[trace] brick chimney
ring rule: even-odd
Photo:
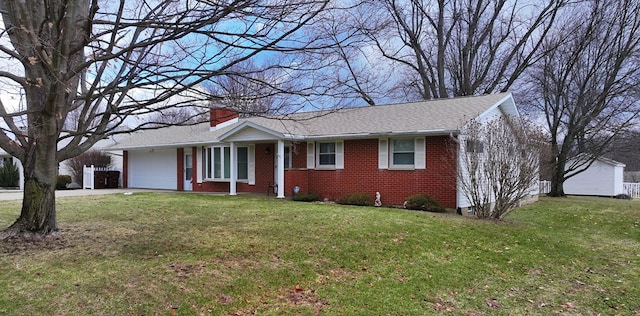
[[[212,130],[234,123],[238,121],[238,113],[234,110],[229,108],[219,107],[212,107],[210,110],[210,126]]]

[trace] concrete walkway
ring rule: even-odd
[[[122,194],[126,192],[172,192],[174,191],[160,190],[130,189],[97,189],[93,190],[85,189],[77,189],[75,190],[56,190],[56,197],[81,196],[101,195],[110,194]],[[19,190],[6,190],[4,191],[0,191],[0,201],[7,200],[23,200],[23,191]]]

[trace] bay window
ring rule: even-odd
[[[204,148],[204,173],[205,179],[212,180],[229,181],[231,172],[231,147],[227,146],[214,146]],[[238,180],[249,180],[250,166],[249,147],[236,147],[236,158],[237,162],[236,167]]]

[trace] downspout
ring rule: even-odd
[[[460,206],[459,208],[460,195],[459,188],[460,186],[458,182],[459,181],[458,177],[458,173],[457,169],[455,174],[456,178],[456,214],[458,215],[462,215],[462,212]],[[450,139],[459,146],[460,145],[460,141],[454,136],[452,132],[450,132],[449,135]],[[456,168],[458,168],[458,164],[459,156],[458,157],[459,150],[457,150],[455,160],[456,158]]]
[[[450,139],[456,143],[456,144],[460,144],[460,141],[454,136],[452,132],[450,132],[449,135]]]

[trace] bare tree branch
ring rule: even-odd
[[[320,48],[327,44],[307,36],[304,31],[328,5],[328,0],[285,0],[175,1],[171,0],[100,2],[96,0],[0,1],[0,10],[4,27],[0,32],[0,63],[17,71],[0,71],[0,83],[11,81],[21,84],[26,103],[25,109],[20,110],[3,107],[1,113],[6,124],[0,138],[0,147],[22,160],[25,174],[25,196],[21,216],[9,230],[48,233],[57,229],[53,191],[59,162],[83,153],[105,136],[159,126],[136,120],[136,116],[147,113],[165,113],[182,108],[207,107],[209,102],[224,97],[210,94],[201,87],[203,83],[232,75],[249,79],[249,75],[237,73],[236,66],[257,58],[270,60],[265,69],[286,69],[292,73],[302,69],[291,62],[300,50]],[[299,91],[284,91],[296,86],[290,85],[278,92],[302,95]],[[21,121],[26,121],[26,136],[19,125]],[[57,146],[63,138],[65,145]],[[256,69],[251,71],[257,73],[264,69]]]
[[[559,30],[549,34],[544,44],[548,54],[541,58],[531,76],[533,84],[530,91],[540,96],[531,103],[535,109],[544,115],[551,138],[550,142],[554,155],[552,163],[554,167],[550,196],[564,196],[563,184],[565,180],[585,170],[598,158],[608,153],[617,139],[637,127],[640,110],[640,102],[637,88],[640,72],[638,62],[640,50],[640,5],[635,1],[604,1],[581,2],[572,7],[571,16]]]

